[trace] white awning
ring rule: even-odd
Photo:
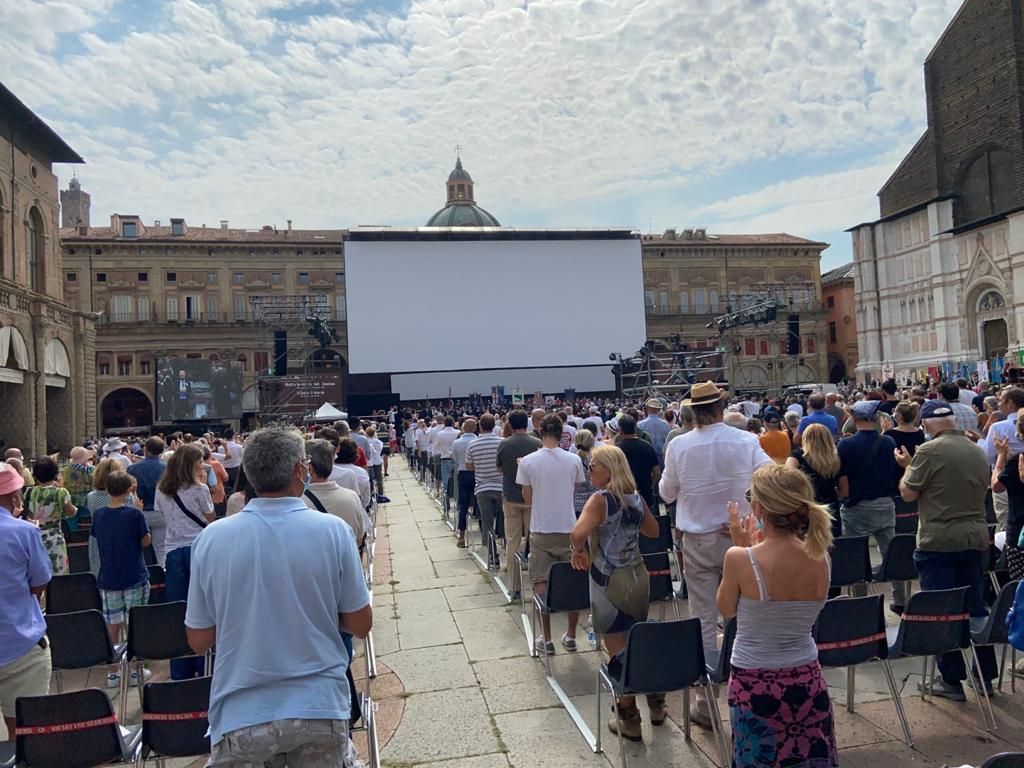
[[[347,413],[341,411],[326,401],[316,412],[313,416],[313,421],[334,421],[347,419]]]
[[[45,354],[45,366],[44,373],[48,376],[58,376],[66,378],[71,378],[71,371],[69,357],[65,346],[61,340],[54,338],[47,344]]]
[[[15,326],[5,326],[0,329],[0,368],[5,367],[12,352],[16,367],[21,370],[29,370],[29,361],[26,343],[23,337]]]

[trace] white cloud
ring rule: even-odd
[[[396,15],[360,14],[354,2],[299,0],[176,0],[154,25],[136,30],[112,0],[53,2],[0,0],[0,45],[13,52],[0,63],[0,79],[64,131],[89,162],[80,174],[97,210],[137,210],[148,218],[182,214],[193,220],[280,221],[288,217],[309,226],[423,220],[440,205],[455,143],[465,146],[465,163],[478,182],[477,199],[502,219],[507,202],[524,201],[534,209],[607,205],[609,200],[632,197],[638,210],[669,189],[704,187],[712,200],[716,175],[767,158],[792,161],[792,177],[806,176],[801,160],[912,144],[924,123],[923,58],[959,5],[959,0],[687,0],[417,0],[410,0]],[[868,159],[826,182],[803,178],[731,200],[731,212],[710,205],[705,212],[739,224],[734,212],[748,208],[743,226],[807,232],[808,219],[848,226],[875,204]],[[100,17],[121,22],[119,37],[97,27]],[[123,146],[146,150],[145,164],[124,155]],[[77,38],[80,52],[61,54],[64,38]],[[757,209],[759,195],[777,197],[778,207]],[[119,141],[117,129],[152,140]]]

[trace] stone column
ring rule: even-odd
[[[47,451],[46,387],[45,382],[45,351],[47,324],[43,314],[46,306],[43,302],[35,302],[32,314],[32,353],[33,359],[31,363],[34,377],[32,386],[34,401],[33,411],[34,417],[34,453],[36,457],[46,455]]]

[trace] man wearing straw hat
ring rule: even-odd
[[[745,494],[754,470],[773,461],[761,448],[757,436],[748,431],[731,428],[723,422],[726,393],[711,382],[701,382],[692,386],[689,397],[680,403],[693,409],[696,429],[673,439],[666,447],[664,471],[659,484],[660,497],[667,502],[676,501],[676,528],[682,532],[683,558],[691,615],[700,618],[705,654],[711,654],[717,650],[717,627],[719,618],[715,597],[721,580],[725,553],[732,544],[728,529],[728,502],[737,502],[742,518],[750,513]],[[693,712],[694,722],[710,728],[708,711],[698,695],[698,703]]]

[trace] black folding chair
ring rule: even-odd
[[[651,604],[671,601],[675,618],[679,619],[679,606],[673,583],[673,572],[674,551],[671,522],[667,516],[655,517],[659,524],[659,536],[653,539],[642,536],[639,539],[639,549],[649,575],[650,591],[649,600]]]
[[[981,768],[1024,768],[1024,752],[1009,752],[998,754],[988,758],[981,766]]]
[[[138,606],[130,609],[126,651],[123,661],[121,715],[123,720],[126,712],[130,673],[135,670],[141,704],[144,680],[143,662],[148,661],[166,661],[197,656],[188,644],[184,622],[186,610],[186,601],[176,601],[155,605]]]
[[[872,571],[871,567],[868,536],[850,536],[834,538],[831,553],[831,566],[830,587],[834,589],[850,588],[856,585],[866,584],[872,580]]]
[[[855,666],[876,661],[880,661],[908,746],[913,746],[909,724],[888,658],[889,652],[883,608],[883,598],[880,594],[865,597],[851,598],[842,597],[827,601],[816,622],[813,633],[818,649],[818,660],[822,667],[845,667],[847,671],[847,710],[854,713],[855,691]]]
[[[735,616],[727,621],[724,628],[722,648],[713,655],[708,655],[706,659],[708,673],[711,681],[717,685],[727,684],[731,673],[731,656],[737,629],[737,621]]]
[[[166,602],[165,592],[166,586],[166,577],[164,568],[158,565],[149,565],[147,568],[148,577],[150,588],[148,603],[150,605],[162,604]]]
[[[953,652],[961,652],[968,673],[967,679],[978,697],[984,724],[988,726],[985,708],[987,704],[994,723],[994,717],[984,684],[978,683],[970,670],[981,669],[971,641],[967,586],[946,590],[923,590],[909,597],[898,627],[887,629],[890,658],[923,657],[921,693],[923,699],[930,688],[929,662],[931,657]]]
[[[88,538],[84,541],[76,542],[67,541],[67,549],[70,574],[77,574],[90,573],[89,550]]]
[[[142,766],[151,758],[157,759],[159,767],[163,768],[164,757],[191,757],[210,754],[210,742],[207,734],[211,676],[187,680],[147,683],[143,686],[142,717],[142,734],[138,765]]]
[[[913,557],[916,549],[916,536],[911,534],[899,534],[894,537],[887,550],[881,564],[877,582],[904,583],[905,597],[909,599],[911,588],[911,584],[918,576]]]
[[[662,693],[680,690],[684,691],[684,733],[687,740],[691,737],[689,689],[704,688],[714,735],[719,744],[723,765],[728,764],[730,749],[724,738],[724,729],[717,706],[714,690],[706,665],[699,618],[663,622],[641,622],[633,625],[629,630],[619,673],[613,674],[606,663],[598,669],[597,702],[597,729],[596,752],[601,750],[600,738],[603,714],[601,700],[602,687],[614,697]],[[622,768],[627,768],[627,759],[618,708],[614,707],[616,718]]]
[[[896,534],[911,534],[916,535],[918,527],[919,514],[918,513],[918,504],[916,500],[912,502],[906,502],[899,498],[895,498],[895,530]]]
[[[975,652],[979,646],[1002,644],[1003,648],[1000,663],[998,685],[998,690],[1002,690],[1006,661],[1007,648],[1012,648],[1011,662],[1011,691],[1015,693],[1015,677],[1012,672],[1016,664],[1016,649],[1009,645],[1008,630],[1006,623],[1006,618],[1013,604],[1016,591],[1019,581],[1012,581],[1004,585],[999,592],[983,627],[976,632],[972,631],[971,636],[971,643]]]
[[[58,692],[63,692],[62,672],[89,668],[104,665],[121,664],[125,651],[125,645],[113,646],[103,615],[99,610],[86,610],[68,613],[46,614],[47,635],[50,646],[52,667]]]
[[[144,561],[147,567],[158,564],[156,556],[155,549],[151,544],[143,549]]]
[[[140,725],[121,729],[110,700],[102,690],[88,689],[68,693],[61,693],[38,697],[24,697],[16,699],[16,765],[37,768],[90,768],[111,763],[132,763],[138,750],[142,729]]]
[[[90,610],[102,610],[101,600],[95,577],[89,572],[54,576],[46,587],[45,594],[45,606],[47,614],[67,613]]]

